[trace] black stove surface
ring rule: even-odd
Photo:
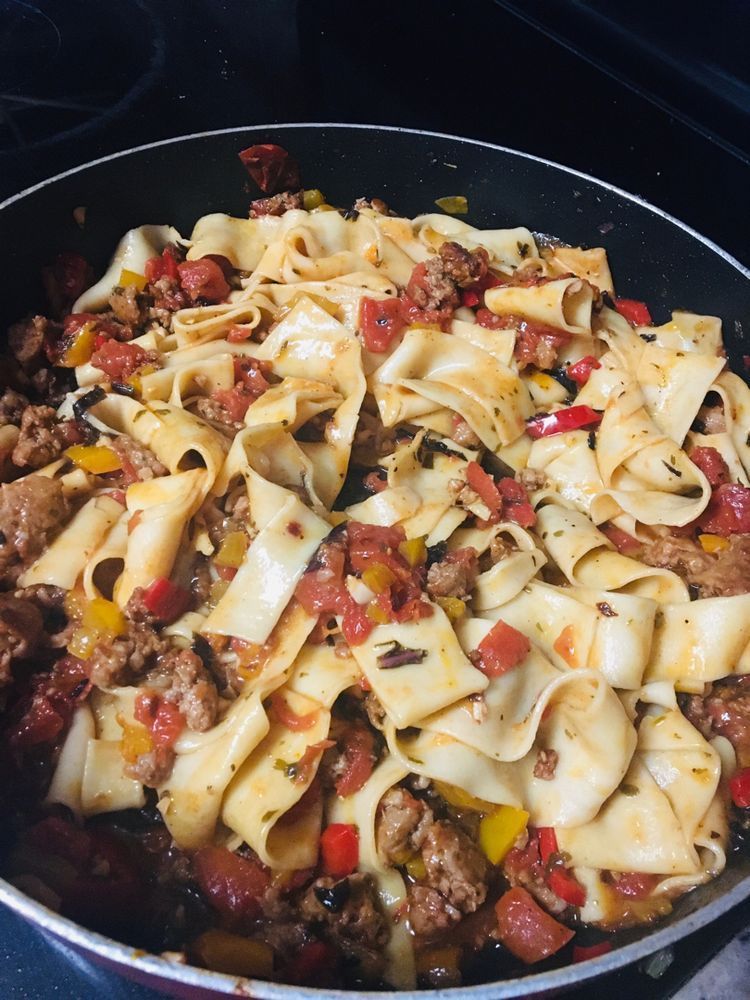
[[[466,135],[513,147],[577,168],[639,194],[695,228],[750,265],[750,88],[743,76],[747,62],[740,29],[750,7],[739,0],[715,0],[709,22],[693,15],[685,4],[572,0],[430,0],[129,0],[0,0],[0,199],[67,168],[131,146],[186,133],[267,122],[330,121],[400,125]],[[0,996],[19,1000],[102,996],[143,1000],[155,994],[93,968],[2,909],[0,915]],[[575,995],[588,1000],[605,988],[612,997],[667,998],[749,919],[749,904],[681,944],[663,978],[653,979],[634,968]]]

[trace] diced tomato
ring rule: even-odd
[[[210,903],[224,918],[233,921],[256,917],[260,913],[262,897],[271,885],[270,875],[260,863],[240,856],[223,847],[207,846],[197,851],[193,858],[193,868],[199,888]]]
[[[166,749],[172,747],[185,726],[185,720],[178,708],[174,705],[163,700],[159,695],[147,692],[138,695],[135,702],[134,717],[149,729],[154,749]]]
[[[178,280],[179,276],[177,261],[173,251],[170,247],[166,247],[163,251],[161,255],[148,259],[145,265],[144,272],[148,283],[152,283],[166,277],[172,280]]]
[[[498,935],[502,943],[509,951],[526,964],[532,964],[548,957],[563,948],[574,936],[574,932],[557,921],[539,906],[527,890],[521,887],[514,887],[505,893],[494,906],[498,921]]]
[[[243,342],[252,338],[254,331],[254,327],[244,327],[236,324],[229,327],[226,336],[227,341],[231,343],[236,343]]]
[[[554,828],[549,827],[537,829],[539,844],[539,848],[540,858],[543,864],[547,864],[553,855],[559,853],[558,845],[556,835]]]
[[[520,368],[532,365],[542,369],[548,369],[552,367],[560,349],[571,341],[572,335],[567,331],[532,321],[522,317],[505,317],[506,320],[513,320],[512,326],[517,324],[517,333],[514,354]]]
[[[476,314],[476,320],[479,325],[487,329],[508,329],[514,327],[519,320],[519,317],[507,316],[499,316],[493,313],[488,309],[483,307],[478,310]]]
[[[484,293],[487,289],[501,285],[506,283],[504,279],[488,271],[483,277],[473,284],[462,290],[461,295],[461,305],[467,307],[475,307],[484,301]]]
[[[612,951],[612,942],[605,940],[595,944],[586,946],[582,945],[574,945],[572,955],[573,962],[578,963],[599,957]]]
[[[262,192],[266,194],[273,194],[287,190],[297,190],[300,186],[300,171],[297,162],[283,147],[273,144],[257,144],[242,150],[238,155],[243,165]]]
[[[562,409],[546,415],[533,418],[527,423],[526,430],[530,437],[536,439],[570,431],[596,426],[601,422],[602,414],[588,406],[582,405],[577,405]]]
[[[147,362],[147,354],[141,347],[133,343],[125,343],[114,340],[105,340],[98,348],[91,357],[90,361],[93,366],[101,370],[110,379],[122,380],[127,378]]]
[[[304,784],[310,780],[311,774],[316,767],[323,752],[336,745],[333,740],[325,739],[314,744],[308,745],[303,755],[294,765],[294,783]],[[307,790],[300,801],[278,821],[288,824],[297,820],[320,799],[320,784],[314,776],[313,782]]]
[[[585,889],[566,868],[561,865],[557,865],[550,871],[547,882],[550,888],[557,896],[569,905],[580,907],[585,905],[587,894]]]
[[[750,807],[750,767],[746,767],[736,772],[730,780],[729,785],[730,791],[734,804],[741,808],[746,808]]]
[[[356,870],[359,863],[359,839],[356,827],[350,824],[335,823],[328,826],[321,835],[321,847],[322,865],[327,874],[340,878],[346,877]]]
[[[91,283],[93,279],[93,272],[88,262],[79,254],[67,251],[59,254],[51,264],[42,268],[42,279],[46,294],[55,313],[62,313],[67,310]]]
[[[355,726],[347,727],[340,742],[343,744],[343,769],[335,784],[336,794],[341,797],[349,796],[360,790],[369,778],[373,770],[374,756],[374,738],[372,732],[363,726]]]
[[[249,407],[255,398],[241,385],[236,385],[231,389],[217,389],[210,397],[215,400],[226,410],[230,420],[234,423],[242,422]]]
[[[401,297],[401,303],[402,315],[406,323],[435,324],[445,329],[452,318],[455,308],[459,303],[459,297],[455,290],[450,293],[442,305],[433,309],[425,309],[419,306],[417,302],[424,292],[431,294],[430,282],[425,262],[420,262],[414,267],[404,293]]]
[[[343,614],[341,625],[342,632],[347,643],[351,646],[359,645],[367,639],[376,624],[367,616],[366,609],[351,597]]]
[[[234,357],[234,374],[236,382],[240,383],[254,398],[258,398],[269,389],[270,384],[266,377],[270,370],[270,363],[253,358]]]
[[[178,265],[178,273],[181,286],[193,302],[200,301],[212,303],[223,301],[228,296],[230,289],[221,267],[209,257],[186,261]]]
[[[499,619],[480,643],[472,657],[475,666],[488,677],[498,677],[519,665],[529,653],[531,646],[529,639],[522,633]]]
[[[54,744],[66,731],[76,706],[86,699],[91,689],[84,662],[70,655],[66,655],[54,665],[51,673],[39,673],[32,677],[29,692],[18,704],[11,714],[14,719],[7,731],[7,738],[11,745],[22,751],[46,744]]]
[[[735,483],[725,483],[715,488],[705,510],[693,524],[706,533],[719,535],[726,537],[741,533],[750,533],[750,488]]]
[[[502,497],[492,477],[476,462],[472,461],[468,463],[466,474],[468,486],[477,493],[480,499],[490,511],[490,521],[495,522],[499,520],[502,507]]]
[[[594,356],[585,356],[578,361],[571,365],[565,370],[565,374],[580,386],[585,385],[588,381],[593,370],[601,368],[600,362]]]
[[[143,594],[143,601],[150,612],[160,621],[169,624],[181,616],[189,608],[191,601],[191,595],[189,591],[173,583],[168,578],[156,578],[146,589]]]
[[[691,461],[702,471],[708,480],[712,488],[729,482],[730,478],[728,465],[719,451],[713,447],[697,446],[691,451],[689,456]]]
[[[502,498],[503,504],[502,517],[516,523],[525,528],[533,527],[536,522],[536,514],[530,503],[526,488],[520,483],[509,477],[504,477],[497,481],[497,488]]]
[[[611,524],[602,524],[599,529],[615,546],[619,552],[625,555],[632,555],[640,551],[641,547],[641,543],[635,538],[616,526]]]
[[[363,477],[363,487],[372,493],[378,493],[388,488],[387,476],[377,471],[372,471]]]
[[[361,301],[359,322],[366,348],[374,353],[382,353],[387,351],[393,342],[402,332],[406,324],[403,318],[401,302],[397,299],[392,298],[379,300],[364,296]]]
[[[231,278],[234,273],[234,268],[230,260],[226,256],[218,254],[207,254],[201,259],[213,261],[218,265],[227,281]]]
[[[623,298],[615,298],[615,309],[633,326],[649,326],[653,323],[650,313],[646,304],[641,301]]]
[[[290,962],[288,977],[288,981],[306,986],[314,982],[317,986],[326,985],[333,979],[340,960],[339,954],[331,944],[321,941],[309,941],[303,945],[299,952]]]
[[[611,883],[612,888],[621,895],[638,899],[648,898],[660,880],[660,876],[648,873],[629,872],[627,873],[618,873],[613,879]]]
[[[319,716],[319,711],[315,711],[301,715],[296,714],[289,706],[281,692],[276,692],[271,699],[271,708],[274,716],[280,724],[292,731],[306,731],[314,726]]]

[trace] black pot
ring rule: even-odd
[[[433,210],[436,198],[461,194],[468,198],[470,222],[485,229],[523,225],[575,245],[607,247],[618,295],[646,300],[656,323],[666,320],[673,308],[721,316],[730,364],[743,372],[743,355],[750,352],[743,330],[750,332],[750,272],[721,249],[674,218],[636,197],[581,173],[517,151],[447,135],[378,126],[307,124],[260,126],[193,135],[128,150],[61,174],[0,204],[0,245],[3,257],[2,326],[44,304],[38,272],[61,250],[79,250],[101,274],[119,238],[127,229],[145,223],[170,223],[188,236],[197,217],[214,211],[245,216],[251,195],[245,191],[246,175],[235,154],[255,142],[276,142],[290,150],[302,164],[304,185],[321,189],[333,204],[349,205],[359,196],[380,197],[405,216]],[[581,964],[501,982],[451,991],[451,997],[478,1000],[556,993],[652,954],[705,925],[750,895],[750,858],[736,857],[720,877],[679,900],[672,915],[655,929],[642,928],[622,934],[617,950]],[[294,986],[246,981],[146,956],[60,917],[0,879],[0,901],[99,962],[175,996],[238,995],[279,1000],[296,1000],[312,993]],[[422,990],[415,994],[358,994],[363,996],[419,999],[431,995]],[[80,228],[72,212],[85,206],[85,224]],[[321,997],[351,997],[341,991],[321,991]]]

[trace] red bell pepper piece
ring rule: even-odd
[[[521,887],[514,887],[504,894],[495,905],[495,909],[498,921],[498,935],[502,943],[509,951],[526,964],[532,964],[548,957],[563,948],[574,936],[574,932],[560,923],[538,905],[528,891]]]
[[[594,356],[585,356],[567,368],[565,374],[580,386],[585,385],[588,381],[593,370],[601,368],[600,362]]]
[[[565,867],[558,865],[550,871],[547,882],[550,888],[559,898],[570,905],[580,907],[585,904],[587,895],[585,889]]]
[[[741,808],[746,808],[750,807],[750,766],[736,772],[730,780],[729,785],[732,798],[735,805]]]
[[[156,578],[143,593],[143,600],[147,608],[159,621],[169,624],[181,616],[189,607],[191,600],[191,595],[187,590],[174,584],[167,578]]]
[[[599,525],[599,528],[615,546],[619,552],[625,555],[632,555],[640,551],[642,546],[638,539],[612,524]]]
[[[577,405],[557,411],[547,415],[533,418],[527,424],[526,429],[529,436],[535,439],[585,428],[594,427],[601,422],[602,414],[588,406],[582,405]]]
[[[552,855],[559,853],[559,849],[554,828],[538,828],[539,853],[542,863],[546,865],[549,861]]]
[[[468,486],[477,493],[480,499],[490,511],[490,520],[495,522],[499,519],[502,506],[502,497],[492,477],[476,462],[472,461],[468,463],[466,474]]]
[[[637,300],[622,298],[615,298],[615,309],[633,326],[649,326],[653,323],[649,310],[645,303]]]
[[[472,661],[476,667],[488,677],[498,677],[515,668],[528,654],[531,648],[530,641],[525,635],[500,619],[486,635],[472,655]]]
[[[586,946],[582,945],[574,945],[572,955],[573,963],[578,963],[592,959],[608,953],[612,950],[612,945],[610,941],[605,940],[595,944]]]
[[[364,296],[361,301],[360,312],[360,325],[366,348],[375,353],[383,353],[388,350],[392,343],[401,333],[406,325],[402,312],[402,305],[399,300],[394,298],[379,300]]]
[[[328,874],[338,878],[346,877],[356,870],[359,862],[359,842],[358,833],[355,826],[348,824],[335,823],[328,826],[322,834],[321,839],[321,851],[323,867]]]

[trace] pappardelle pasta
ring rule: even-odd
[[[259,146],[240,155],[267,195],[252,203],[248,219],[208,214],[187,237],[163,224],[128,231],[98,282],[80,257],[62,254],[46,272],[51,311],[11,327],[0,433],[0,666],[5,694],[3,737],[8,814],[14,817],[3,871],[16,885],[73,918],[153,950],[238,975],[316,985],[458,986],[595,956],[616,945],[618,930],[659,919],[680,895],[718,875],[749,824],[750,773],[750,388],[726,367],[719,318],[678,312],[657,326],[643,303],[616,297],[605,251],[539,241],[524,227],[481,231],[447,213],[401,218],[375,198],[342,213],[299,184],[293,163],[279,147]]]

